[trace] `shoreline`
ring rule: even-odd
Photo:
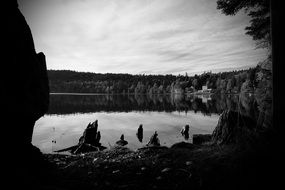
[[[50,95],[119,95],[126,96],[133,95],[131,96],[138,95],[148,95],[163,96],[168,95],[166,96],[177,95],[182,95],[186,96],[197,95],[217,95],[221,94],[230,95],[237,95],[244,94],[255,95],[255,93],[253,92],[246,92],[230,93],[212,92],[195,92],[187,93],[189,92],[183,93],[170,93],[156,94],[140,93],[134,94],[136,93],[84,93],[78,92],[80,93],[74,92],[50,92]]]
[[[140,93],[137,94],[133,93],[124,93],[126,94],[122,93],[82,93],[66,92],[51,92],[50,95],[122,95],[124,96],[133,95],[131,96],[136,95],[153,95],[162,96],[169,95],[167,96],[172,95],[186,95],[184,96],[191,95],[211,95],[216,93],[202,93],[198,92],[190,93],[170,93],[156,94]]]
[[[212,154],[217,148],[210,145],[195,145],[188,143],[175,143],[171,148],[163,147],[146,147],[134,151],[125,147],[115,146],[110,149],[97,152],[93,152],[77,155],[44,154],[48,161],[57,165],[57,167],[61,170],[64,181],[68,181],[70,184],[61,184],[62,186],[73,189],[153,189],[177,189],[188,186],[199,187],[199,184],[202,177],[200,171],[201,161]],[[70,179],[70,174],[72,174],[72,179]],[[79,182],[83,179],[84,183]]]
[[[179,189],[183,188],[198,189],[241,189],[245,185],[254,188],[268,181],[259,181],[266,169],[263,161],[270,161],[272,159],[268,153],[270,146],[263,146],[255,148],[232,145],[219,145],[209,142],[199,145],[194,145],[190,143],[184,143],[180,142],[175,144],[170,148],[160,147],[149,147],[133,151],[127,148],[119,146],[111,147],[113,149],[77,155],[44,154],[45,158],[59,168],[61,175],[59,186],[68,189],[168,189]],[[240,186],[233,186],[238,181]],[[263,167],[259,166],[263,163]]]

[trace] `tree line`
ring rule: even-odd
[[[214,92],[229,93],[238,93],[242,91],[253,92],[258,83],[258,74],[261,69],[258,65],[257,67],[244,70],[214,73],[210,72],[205,72],[199,75],[190,76],[186,73],[183,75],[140,75],[122,74],[106,73],[106,74],[86,72],[79,72],[67,70],[49,70],[48,72],[50,87],[50,91],[54,93],[93,93],[116,94],[160,94],[179,93],[194,92],[202,89],[202,86],[206,86]]]

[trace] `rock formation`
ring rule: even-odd
[[[215,129],[212,134],[212,141],[218,144],[242,143],[246,143],[252,140],[253,140],[254,136],[257,134],[255,130],[257,126],[256,121],[249,117],[245,115],[243,115],[238,112],[230,110],[224,110],[219,119],[218,123]]]

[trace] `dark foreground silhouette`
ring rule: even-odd
[[[3,168],[2,173],[3,187],[7,187],[7,189],[14,189],[19,186],[30,189],[32,188],[37,189],[46,183],[47,178],[53,179],[56,169],[55,165],[48,162],[38,148],[34,147],[31,143],[34,125],[36,121],[47,112],[49,103],[49,89],[45,59],[45,55],[42,52],[36,53],[33,38],[29,27],[24,17],[19,10],[16,0],[3,1],[2,5],[6,15],[2,15],[3,20],[2,29],[4,32],[3,39],[5,38],[4,50],[5,52],[2,59],[7,61],[4,65],[1,81],[1,95],[4,95],[3,100],[1,97],[1,109],[4,113],[1,122],[2,129],[1,134],[2,142],[5,142],[2,148],[3,158]]]

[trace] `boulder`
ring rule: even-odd
[[[256,130],[255,130],[257,125],[255,120],[245,115],[243,115],[238,112],[230,110],[224,110],[219,119],[218,123],[215,129],[212,134],[212,140],[214,143],[221,144],[242,143],[246,143],[252,140],[253,140],[253,138],[256,134]]]

